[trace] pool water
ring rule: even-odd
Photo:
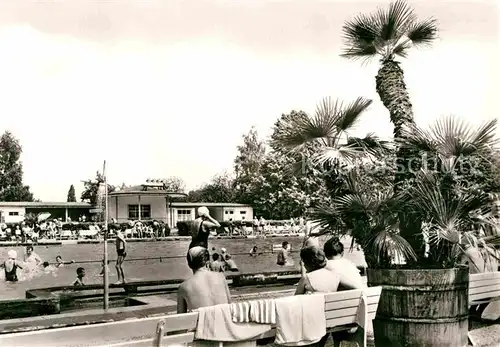
[[[55,262],[56,255],[61,255],[65,261],[75,260],[75,264],[66,265],[57,269],[53,274],[46,274],[16,283],[0,282],[0,291],[3,299],[25,298],[25,290],[30,289],[69,285],[76,279],[76,269],[83,266],[87,272],[83,283],[90,284],[102,283],[101,270],[101,263],[103,256],[103,243],[99,244],[76,244],[48,246],[35,246],[34,250],[44,261]],[[296,237],[278,237],[263,239],[210,239],[209,248],[215,247],[219,251],[223,246],[230,253],[242,273],[248,273],[283,270],[299,270],[299,256],[298,252],[302,243],[302,238]],[[123,266],[127,281],[139,281],[169,279],[186,279],[192,274],[186,263],[185,256],[189,243],[188,239],[177,241],[139,242],[128,242],[127,257]],[[280,244],[286,240],[292,244],[292,255],[295,265],[288,267],[282,267],[276,264],[276,254],[267,253],[252,257],[247,254],[253,246],[257,245],[260,251],[271,252],[273,244]],[[116,282],[117,278],[114,263],[116,256],[114,245],[108,243],[108,251],[110,262],[110,283]],[[345,256],[353,261],[358,265],[364,265],[364,257],[362,252],[354,250],[351,254],[346,250]],[[1,247],[0,252],[0,259],[6,259],[8,250],[15,249],[18,253],[18,258],[22,261],[24,252],[23,247]],[[131,259],[145,257],[174,257],[160,260],[145,260],[131,261]],[[345,246],[350,246],[350,240],[345,240]]]

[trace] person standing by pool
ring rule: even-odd
[[[199,246],[204,248],[208,250],[208,238],[211,233],[213,233],[216,228],[220,227],[220,223],[210,216],[208,208],[204,207],[200,207],[198,210],[198,218],[193,221],[191,225],[191,232],[192,240],[190,244],[188,249]]]
[[[115,241],[117,254],[116,267],[117,272],[118,280],[115,284],[125,283],[124,273],[122,265],[124,260],[126,256],[126,243],[125,239],[121,230],[118,230],[117,232]]]
[[[18,281],[17,272],[17,268],[23,269],[16,261],[17,257],[17,253],[15,250],[11,250],[9,251],[8,252],[8,259],[5,261],[3,265],[5,273],[5,280],[11,282],[16,282]]]

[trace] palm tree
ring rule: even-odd
[[[488,121],[477,127],[449,116],[438,119],[428,130],[412,125],[404,135],[404,140],[399,140],[400,147],[408,149],[424,158],[422,168],[415,174],[416,180],[407,190],[392,193],[388,190],[368,190],[358,183],[361,178],[352,172],[348,177],[348,194],[334,199],[332,206],[321,206],[312,213],[320,223],[341,233],[350,232],[356,242],[364,247],[368,263],[372,266],[387,266],[395,254],[410,260],[416,260],[419,266],[429,265],[446,267],[455,264],[464,253],[467,247],[481,244],[487,249],[499,244],[500,236],[487,232],[492,222],[490,217],[480,218],[490,214],[491,206],[491,197],[487,187],[484,187],[484,174],[499,141],[496,135],[497,119]],[[410,214],[423,222],[424,230],[430,246],[429,252],[418,252],[425,248],[424,233],[420,232],[417,239],[411,239],[398,233],[401,214],[406,218]]]
[[[346,106],[338,100],[334,101],[330,98],[324,98],[317,106],[314,117],[305,115],[291,119],[289,125],[283,130],[281,134],[273,139],[273,145],[287,149],[291,154],[304,153],[304,148],[313,145],[315,151],[309,151],[310,155],[306,162],[297,163],[301,165],[305,164],[325,168],[338,168],[343,165],[353,165],[360,157],[369,156],[375,157],[389,149],[387,142],[382,141],[372,134],[368,134],[363,138],[353,137],[348,134],[354,128],[361,117],[373,101],[360,97]]]
[[[346,48],[341,56],[354,60],[359,59],[368,60],[376,57],[380,57],[381,66],[376,77],[376,89],[385,107],[389,110],[391,119],[394,125],[394,134],[396,138],[401,137],[404,126],[414,122],[411,102],[405,85],[403,72],[398,61],[394,60],[398,56],[406,59],[410,48],[431,44],[437,37],[437,21],[431,17],[420,22],[411,8],[403,1],[399,0],[390,4],[387,9],[380,9],[376,12],[368,15],[361,14],[346,22],[342,29]]]

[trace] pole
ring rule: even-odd
[[[104,161],[103,168],[103,172],[105,188],[104,195],[105,202],[104,203],[104,217],[105,221],[104,226],[104,263],[103,270],[104,268],[103,281],[104,293],[103,308],[106,310],[109,306],[109,284],[108,253],[108,246],[107,242],[108,228],[108,193],[106,169],[106,161]]]

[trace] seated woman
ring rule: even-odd
[[[322,250],[316,247],[306,247],[301,250],[300,254],[302,263],[305,269],[305,273],[299,282],[296,290],[295,295],[300,295],[304,294],[333,292],[337,291],[339,284],[339,277],[335,272],[331,271],[326,268],[327,262],[326,256]]]

